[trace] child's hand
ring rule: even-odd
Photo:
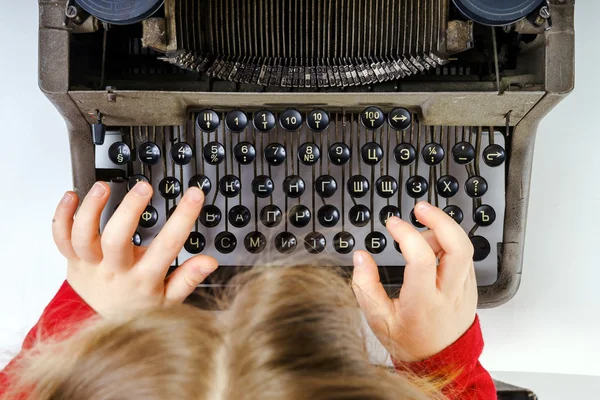
[[[152,197],[152,187],[145,182],[138,183],[126,196],[107,224],[101,236],[99,232],[100,217],[110,195],[108,184],[97,182],[86,197],[74,218],[78,203],[77,194],[68,191],[57,208],[53,222],[53,236],[58,249],[68,260],[67,280],[77,293],[100,315],[105,316],[183,302],[204,279],[218,267],[215,258],[200,255],[188,260],[165,280],[169,268],[182,248],[203,205],[204,199],[202,191],[196,188],[189,189],[164,227],[148,248],[136,247],[131,242],[137,227],[139,219]]]
[[[420,233],[409,224],[397,218],[388,219],[387,227],[391,235],[399,244],[406,261],[404,282],[398,299],[390,299],[380,282],[377,266],[371,256],[363,250],[354,254],[354,267],[353,287],[358,301],[366,316],[368,323],[378,338],[396,360],[406,362],[420,361],[437,354],[460,338],[471,326],[475,318],[478,294],[473,261],[473,247],[468,237],[461,227],[441,210],[423,202],[416,205],[415,211],[417,219],[431,230]]]

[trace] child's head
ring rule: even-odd
[[[179,399],[183,400],[216,399],[421,399],[434,397],[423,393],[434,386],[370,365],[364,339],[362,318],[348,282],[332,271],[314,267],[256,268],[233,279],[233,291],[220,302],[223,311],[215,312],[184,306],[154,311],[122,321],[99,320],[67,340],[51,345],[43,345],[24,361],[18,372],[24,387],[34,387],[32,398],[39,400]]]

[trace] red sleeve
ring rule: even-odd
[[[82,322],[96,315],[95,311],[88,305],[84,301],[73,289],[66,280],[62,285],[57,293],[45,309],[37,324],[30,331],[23,342],[22,351],[30,349],[39,341],[64,334]],[[9,372],[19,357],[18,355],[4,370],[0,372],[0,397],[9,384]]]
[[[421,376],[430,376],[434,378],[440,377],[457,376],[450,383],[443,388],[443,392],[449,399],[472,400],[496,400],[497,396],[495,386],[492,378],[479,362],[479,358],[483,350],[484,343],[478,316],[473,324],[465,334],[454,343],[438,354],[422,362],[410,363],[403,363],[393,360],[395,368],[399,371],[408,371]]]

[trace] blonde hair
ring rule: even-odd
[[[67,339],[51,343],[43,343],[22,359],[16,371],[18,384],[5,399],[24,398],[17,393],[30,393],[27,398],[39,400],[56,400],[179,399],[183,400],[284,399],[377,399],[385,400],[443,398],[437,389],[441,384],[390,371],[370,364],[364,336],[362,318],[348,281],[338,271],[312,266],[296,267],[269,267],[255,268],[234,278],[229,290],[214,299],[219,312],[204,310],[187,305],[153,311],[121,320],[96,320]]]

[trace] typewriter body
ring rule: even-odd
[[[133,240],[136,245],[148,245],[167,220],[186,188],[197,185],[206,192],[206,204],[192,233],[174,266],[197,253],[214,255],[226,272],[212,280],[213,285],[225,284],[229,274],[260,259],[288,253],[306,260],[325,254],[350,267],[352,250],[367,249],[380,264],[383,283],[391,293],[401,287],[404,257],[385,229],[386,219],[395,214],[423,229],[411,211],[418,200],[427,200],[443,209],[469,233],[475,249],[475,262],[482,308],[502,305],[516,293],[520,280],[533,152],[538,123],[574,86],[574,0],[527,1],[413,0],[173,0],[158,1],[40,0],[40,87],[65,118],[69,132],[75,189],[84,196],[96,180],[109,181],[114,194],[102,220],[106,221],[128,189],[139,180],[148,180],[156,190],[152,201],[140,219],[140,227]]]

